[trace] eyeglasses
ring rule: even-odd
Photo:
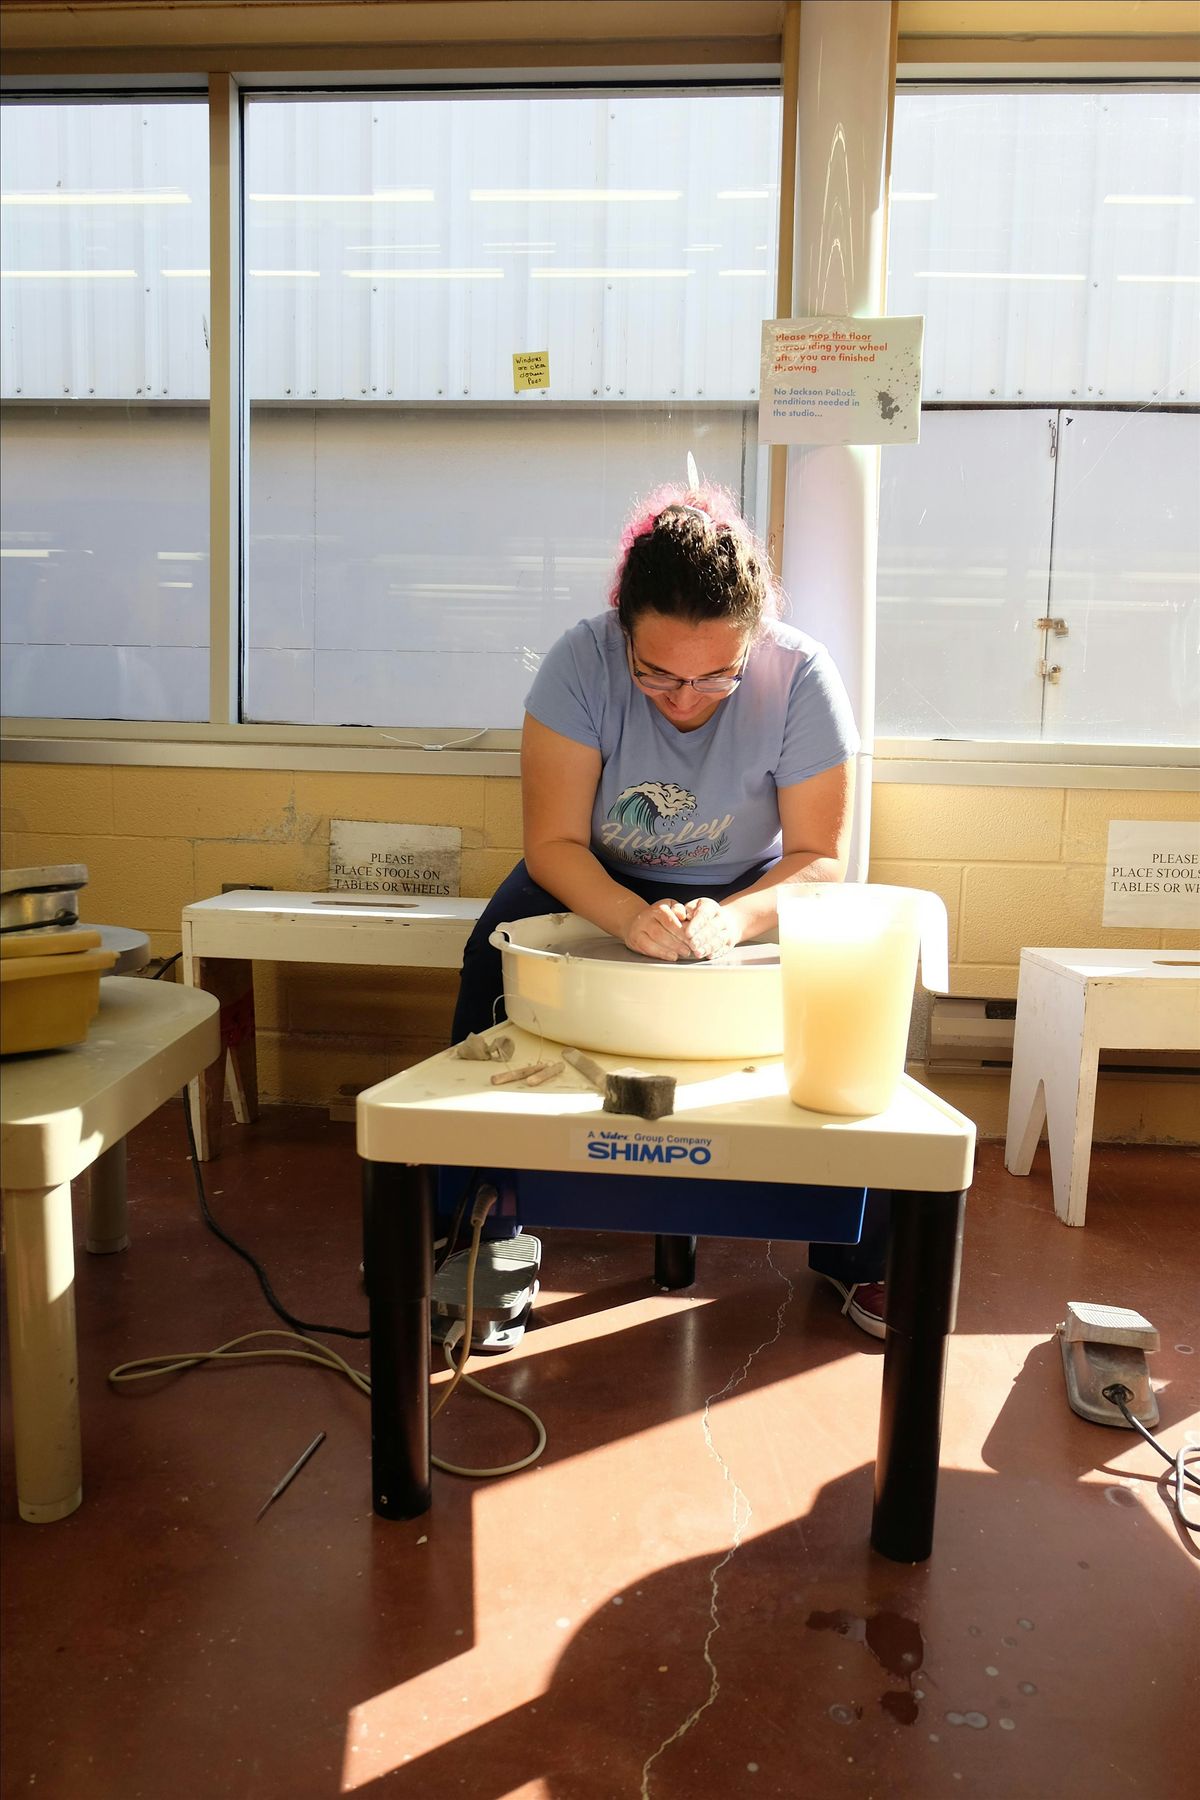
[[[649,693],[678,693],[689,686],[702,695],[726,696],[734,691],[743,678],[748,652],[743,657],[736,672],[732,674],[716,674],[695,678],[682,678],[644,670],[638,666],[631,639],[629,645],[632,673],[639,686]]]

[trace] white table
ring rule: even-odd
[[[920,1561],[930,1553],[936,1496],[946,1342],[955,1318],[964,1198],[972,1176],[975,1132],[972,1122],[906,1076],[889,1111],[873,1117],[835,1118],[794,1107],[787,1096],[782,1062],[638,1064],[676,1077],[675,1112],[653,1123],[603,1112],[600,1095],[571,1069],[537,1089],[489,1085],[496,1064],[468,1062],[446,1051],[363,1092],[357,1102],[357,1143],[364,1166],[364,1267],[370,1315],[374,1508],[383,1517],[412,1518],[430,1506],[429,1381],[433,1165],[563,1172],[572,1180],[550,1184],[567,1199],[565,1217],[524,1212],[530,1222],[572,1223],[604,1230],[623,1212],[621,1229],[808,1238],[822,1234],[804,1229],[805,1196],[819,1188],[844,1189],[849,1209],[869,1186],[892,1188],[887,1317],[872,1543],[895,1561]],[[644,1183],[645,1222],[634,1226],[604,1182]],[[507,1023],[496,1030],[515,1039],[514,1064],[554,1056],[554,1047]],[[774,1221],[768,1231],[747,1228],[756,1188],[773,1191]],[[779,1208],[778,1184],[795,1194],[794,1229]],[[665,1228],[652,1214],[666,1189],[675,1222]],[[678,1200],[694,1185],[696,1221],[689,1224]],[[605,1068],[621,1068],[624,1058],[598,1056]]]
[[[1021,953],[1005,1155],[1006,1169],[1021,1176],[1029,1173],[1043,1124],[1047,1123],[1055,1213],[1065,1224],[1084,1226],[1099,1058],[1101,1049],[1200,1050],[1200,954],[1167,950],[1114,951],[1071,948],[1026,948]]]
[[[217,1062],[192,1084],[192,1112],[199,1157],[204,1161],[219,1153],[221,1114],[227,1069],[237,1120],[243,1123],[257,1116],[253,961],[458,969],[467,938],[487,902],[483,899],[452,897],[400,902],[383,897],[368,904],[305,892],[241,889],[189,905],[182,914],[182,964],[185,984],[214,993],[221,1007],[221,1044]]]
[[[9,1354],[13,1403],[16,1475],[20,1516],[31,1523],[49,1523],[69,1515],[82,1501],[82,1481],[75,1318],[71,1179],[123,1154],[126,1133],[184,1087],[220,1048],[216,999],[169,983],[110,976],[100,983],[100,1007],[84,1043],[70,1048],[5,1059],[0,1087],[0,1150],[2,1154]],[[112,1250],[127,1244],[124,1183],[111,1179],[93,1187],[88,1245]]]

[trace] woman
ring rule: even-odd
[[[645,956],[666,961],[717,956],[775,926],[777,888],[787,883],[842,880],[848,852],[857,733],[843,685],[825,649],[779,620],[779,595],[762,551],[724,490],[659,490],[625,530],[609,611],[570,628],[546,655],[527,700],[522,745],[524,859],[498,889],[467,944],[454,1030],[455,1041],[502,1016],[502,961],[488,941],[497,924],[561,910],[576,912]],[[875,1204],[858,1247],[814,1246],[810,1264],[839,1287],[851,1318],[874,1335],[883,1336],[880,1284],[887,1215]]]

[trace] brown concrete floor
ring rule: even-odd
[[[696,1288],[683,1296],[653,1290],[650,1240],[547,1233],[538,1324],[513,1354],[484,1364],[484,1379],[534,1404],[547,1423],[550,1447],[536,1470],[486,1484],[436,1476],[433,1512],[414,1523],[385,1523],[370,1514],[367,1403],[346,1381],[295,1365],[197,1371],[117,1393],[105,1381],[113,1364],[155,1351],[201,1349],[273,1322],[250,1270],[198,1223],[177,1103],[131,1139],[132,1248],[118,1256],[77,1258],[86,1501],[67,1522],[34,1528],[16,1520],[6,1396],[2,1480],[4,1679],[2,1794],[73,1800],[319,1800],[345,1793],[431,1800],[696,1800],[742,1796],[1088,1800],[1195,1793],[1197,1561],[1164,1498],[1157,1457],[1133,1435],[1087,1425],[1068,1411],[1053,1330],[1068,1297],[1133,1305],[1159,1325],[1164,1345],[1154,1364],[1167,1442],[1196,1441],[1200,1395],[1200,1155],[1189,1150],[1097,1149],[1086,1230],[1069,1230],[1053,1219],[1044,1149],[1029,1180],[1006,1175],[999,1145],[983,1146],[969,1210],[962,1297],[948,1384],[939,1512],[933,1559],[916,1569],[887,1563],[867,1548],[881,1350],[843,1321],[797,1245],[702,1243]],[[281,1299],[304,1318],[363,1325],[353,1130],[307,1110],[278,1110],[229,1135],[225,1155],[207,1171],[214,1212],[265,1261]],[[436,1427],[437,1448],[452,1459],[505,1461],[527,1448],[522,1421],[466,1393]],[[253,1515],[278,1478],[319,1429],[328,1440],[260,1525]]]

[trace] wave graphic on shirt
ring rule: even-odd
[[[706,826],[695,826],[690,820],[698,805],[696,796],[678,784],[649,780],[624,788],[609,808],[603,835],[604,848],[630,862],[654,868],[673,868],[710,861],[724,853],[729,843],[725,828],[731,821],[730,816]]]
[[[654,781],[648,781],[625,788],[617,797],[607,813],[610,819],[631,825],[643,831],[652,832],[663,822],[687,813],[694,813],[697,806],[696,796],[677,784]]]

